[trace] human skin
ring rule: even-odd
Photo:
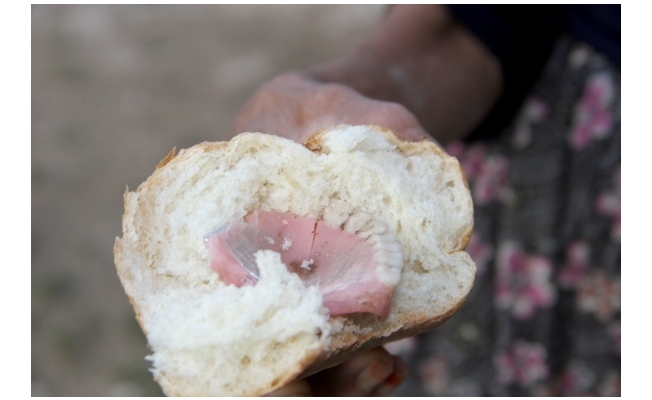
[[[374,124],[388,127],[408,140],[434,139],[443,144],[466,135],[486,116],[499,97],[502,89],[502,79],[499,62],[469,30],[454,20],[445,7],[433,5],[397,5],[390,8],[387,15],[354,51],[330,62],[302,71],[286,72],[262,85],[244,105],[233,123],[231,132],[260,131],[287,137],[302,142],[317,129],[337,124]]]
[[[468,135],[489,112],[500,96],[503,83],[499,62],[471,32],[453,18],[443,5],[395,5],[354,51],[330,62],[302,71],[286,72],[262,85],[242,107],[232,126],[231,134],[260,131],[285,137],[302,143],[313,133],[322,128],[340,124],[386,126],[409,141],[432,140],[444,144]],[[380,347],[358,355],[342,364],[304,380],[297,381],[271,394],[275,396],[298,395],[359,396],[390,394],[406,377],[407,371],[404,362]]]

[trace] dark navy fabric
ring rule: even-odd
[[[566,6],[565,15],[567,29],[578,38],[591,44],[597,50],[608,56],[615,63],[620,65],[621,61],[621,9],[620,5],[614,5],[598,4],[596,5],[572,5]]]
[[[569,34],[592,45],[596,50],[604,54],[616,65],[620,66],[621,16],[620,5],[583,5],[448,5],[454,17],[468,27],[500,61],[504,82],[503,95],[489,115],[470,137],[470,140],[496,135],[511,121],[529,92],[537,80],[550,56],[557,39],[562,35]]]

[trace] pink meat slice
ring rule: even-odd
[[[238,241],[253,244],[251,251],[264,250],[272,250],[279,253],[283,262],[291,272],[298,274],[307,284],[318,285],[324,297],[324,305],[332,315],[342,315],[354,313],[372,313],[383,319],[388,315],[394,286],[389,286],[381,282],[379,275],[383,267],[377,258],[372,239],[366,239],[316,219],[301,217],[294,214],[257,210],[246,217],[244,222],[236,221],[207,238],[206,244],[208,249],[211,268],[216,271],[224,282],[238,286],[255,284],[259,279],[240,263],[233,253],[234,237]]]

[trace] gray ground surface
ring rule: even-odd
[[[380,6],[118,6],[32,5],[32,360],[32,395],[65,396],[160,395],[147,370],[146,345],[115,272],[112,253],[113,239],[121,234],[122,195],[127,185],[132,189],[142,182],[172,147],[183,148],[205,140],[222,140],[239,106],[260,83],[285,69],[304,67],[330,58],[351,48],[383,12]]]

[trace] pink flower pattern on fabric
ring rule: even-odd
[[[552,264],[548,258],[541,255],[526,255],[514,242],[504,242],[499,248],[497,260],[497,270],[495,294],[495,304],[499,309],[510,310],[513,316],[521,321],[532,318],[538,309],[551,306],[556,298],[556,292],[551,280],[553,268]]]
[[[616,172],[614,178],[614,189],[612,190],[601,193],[596,200],[595,207],[597,212],[605,216],[612,218],[612,222],[611,235],[612,239],[618,242],[620,241],[621,229],[621,172],[620,168]]]
[[[456,158],[460,159],[463,155],[466,148],[465,143],[459,140],[454,140],[449,143],[445,148],[446,152],[450,155]]]
[[[479,173],[484,159],[486,150],[483,145],[478,144],[468,147],[463,141],[455,140],[448,144],[445,149],[448,154],[458,159],[469,185],[471,185]]]
[[[476,289],[466,306],[464,317],[450,320],[445,328],[428,336],[412,354],[422,395],[452,396],[474,394],[485,396],[620,396],[621,313],[620,298],[621,187],[620,158],[620,72],[605,65],[605,59],[586,43],[576,42],[549,64],[543,78],[522,104],[519,112],[507,127],[495,136],[448,143],[448,154],[458,158],[467,178],[475,206],[476,229],[466,250],[478,266]],[[558,209],[572,218],[559,220],[558,226],[530,232],[530,220],[538,225],[540,218],[549,218],[554,225]],[[561,310],[571,323],[559,325],[556,316]],[[442,337],[446,347],[422,345]],[[570,340],[571,346],[557,347],[560,339]]]
[[[547,362],[547,352],[544,346],[538,343],[533,343],[522,340],[516,340],[508,351],[497,353],[494,358],[494,363],[497,370],[497,378],[500,383],[504,385],[516,384],[524,388],[531,388],[537,383],[547,378],[549,373]]]
[[[613,79],[610,74],[604,73],[599,73],[588,78],[584,91],[574,110],[573,121],[570,133],[570,144],[573,149],[580,150],[585,148],[595,139],[602,139],[607,137],[613,126],[613,116],[610,110],[610,106],[615,96],[615,89]]]
[[[509,165],[505,157],[498,155],[487,156],[487,149],[483,144],[477,143],[467,147],[462,142],[456,141],[448,145],[446,149],[450,154],[458,158],[471,188],[472,196],[476,204],[481,205],[487,204],[494,200],[499,199],[506,194],[509,180]]]
[[[596,377],[592,372],[585,364],[576,361],[572,361],[558,379],[556,383],[556,394],[563,396],[571,396],[575,397],[580,396],[588,396],[590,393],[590,389],[595,382]]]
[[[477,232],[474,232],[468,245],[466,250],[476,264],[478,277],[479,276],[483,275],[490,260],[493,255],[493,247],[482,240]]]
[[[584,241],[579,240],[572,243],[566,250],[566,259],[563,268],[559,273],[558,280],[561,286],[565,288],[577,288],[582,281],[587,276],[590,266],[589,262],[590,252],[590,246]]]
[[[580,311],[593,315],[601,322],[608,322],[620,308],[620,278],[610,278],[603,270],[595,270],[580,283],[577,296],[577,306]]]
[[[532,96],[526,100],[522,111],[516,123],[515,129],[512,138],[512,144],[517,148],[521,149],[527,146],[532,141],[532,125],[546,119],[550,112],[549,106],[540,97]]]
[[[487,158],[482,165],[480,172],[475,181],[472,187],[472,194],[477,204],[485,204],[497,199],[504,195],[509,181],[509,166],[506,158],[496,155]]]

